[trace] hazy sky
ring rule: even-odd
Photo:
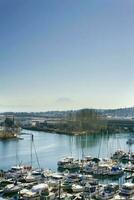
[[[129,106],[134,106],[134,0],[127,0],[0,0],[0,111],[38,111],[72,109],[88,107],[89,108],[111,108]]]

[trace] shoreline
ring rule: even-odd
[[[75,135],[79,135],[81,134],[71,132],[63,131],[64,130],[50,129],[46,128],[48,129],[41,128],[31,127],[22,127],[22,129],[26,130],[37,131],[42,132],[46,132],[58,134],[65,135],[73,135],[71,136]],[[81,135],[83,135],[82,132]]]
[[[61,135],[59,134],[64,135],[80,136],[85,135],[90,134],[88,135],[93,134],[98,134],[102,132],[105,133],[107,133],[108,130],[105,130],[101,131],[103,130],[97,131],[76,131],[78,132],[74,131],[70,132],[68,131],[56,129],[45,128],[44,130],[44,128],[30,127],[21,127],[23,128],[21,129],[34,131],[45,132],[58,134]]]
[[[86,131],[81,131],[75,132],[77,131],[72,132],[61,130],[56,129],[52,129],[46,128],[47,129],[42,128],[32,127],[22,127],[22,129],[34,131],[45,132],[53,133],[57,134],[68,135],[73,135],[71,136],[76,135],[74,136],[80,135],[84,135],[93,133],[94,132],[90,132],[90,133]]]
[[[128,132],[129,134],[129,130],[128,130],[113,128],[112,129],[110,128],[103,129],[95,131],[95,130],[79,131],[71,131],[61,130],[57,128],[57,129],[52,128],[48,128],[32,127],[28,126],[26,127],[22,127],[22,129],[27,130],[35,131],[44,132],[52,133],[62,135],[67,135],[78,136],[94,134],[99,134],[103,133],[105,134],[110,133],[108,134],[119,133],[126,133]]]
[[[0,132],[0,140],[6,140],[15,139],[19,139],[18,135],[16,133],[12,133],[8,132],[7,133],[3,132]]]

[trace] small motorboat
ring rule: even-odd
[[[105,186],[104,187],[102,190],[100,190],[96,197],[97,199],[102,200],[108,200],[114,198],[115,194],[116,194],[119,187],[117,184],[109,184]]]
[[[134,139],[130,139],[132,138],[128,139],[126,143],[132,145],[130,144],[134,144]]]
[[[84,189],[83,186],[77,184],[73,184],[72,186],[72,190],[74,193],[78,193],[83,192]]]
[[[16,193],[17,193],[21,190],[22,186],[21,184],[10,184],[8,185],[4,188],[3,193],[5,195],[10,195]]]

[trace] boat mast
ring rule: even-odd
[[[19,161],[18,154],[18,140],[16,140],[16,166],[17,166]],[[20,164],[20,163],[19,162],[19,164]]]
[[[34,138],[33,134],[31,134],[31,168],[32,166],[32,161],[33,163],[32,159],[33,161],[32,154],[32,145]]]
[[[59,195],[58,193],[59,198],[58,199],[60,200],[61,198],[61,181],[59,181],[59,192],[58,190]]]
[[[31,145],[30,149],[31,155],[30,153],[31,161],[31,166],[32,168],[33,160],[33,151],[34,151],[36,158],[39,169],[41,169],[40,164],[37,153],[36,148],[34,142],[34,136],[35,135],[31,134]]]
[[[40,164],[37,153],[34,141],[33,142],[34,151],[36,158],[39,169],[41,169]]]
[[[101,132],[101,138],[99,147],[98,158],[99,160],[100,154],[102,143],[102,129]]]

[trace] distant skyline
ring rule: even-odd
[[[55,0],[0,0],[0,93],[0,112],[13,111],[37,111],[60,110],[65,110],[85,108],[117,108],[134,106],[134,24],[134,0],[108,0]]]

